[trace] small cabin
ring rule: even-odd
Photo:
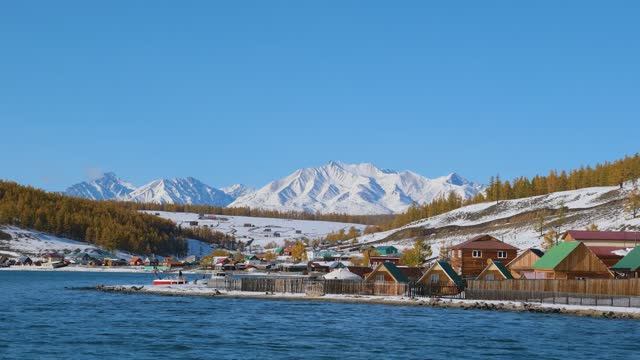
[[[516,258],[518,249],[490,235],[480,235],[450,248],[449,253],[452,267],[464,278],[475,278],[483,271],[489,260],[495,260],[506,264]]]
[[[365,278],[365,282],[382,283],[387,283],[391,282],[396,283],[409,283],[410,279],[399,267],[394,264],[389,262],[385,262],[377,265]]]
[[[369,261],[369,265],[372,267],[385,263],[392,263],[396,265],[400,263],[401,258],[398,256],[370,256]]]
[[[444,287],[457,287],[459,291],[464,288],[464,281],[446,261],[436,261],[424,274],[418,281],[419,284],[431,286]]]
[[[129,265],[132,266],[140,266],[144,265],[144,260],[142,259],[138,256],[133,256],[129,261]]]
[[[613,278],[614,276],[608,268],[584,243],[575,241],[562,242],[548,250],[534,265],[534,275],[536,279],[578,279],[601,278]]]
[[[612,266],[611,270],[621,274],[626,278],[640,278],[640,246],[637,246],[629,252],[617,263]]]
[[[534,271],[533,264],[538,260],[544,255],[544,251],[534,248],[529,248],[523,252],[510,262],[506,265],[514,279],[529,278],[534,278]]]
[[[478,276],[476,280],[494,281],[501,280],[509,280],[513,279],[512,274],[502,262],[494,260],[489,260],[488,264]]]

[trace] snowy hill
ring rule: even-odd
[[[191,177],[181,178],[155,180],[135,190],[125,197],[124,200],[147,203],[193,204],[200,204],[218,206],[225,206],[232,202],[234,198],[222,191],[209,186],[196,179]]]
[[[270,242],[281,244],[286,240],[293,240],[305,238],[312,239],[322,238],[331,232],[337,232],[342,229],[346,231],[352,226],[360,230],[364,230],[365,225],[345,223],[321,221],[300,220],[269,218],[234,216],[218,215],[201,219],[197,213],[185,213],[157,211],[142,211],[151,214],[155,214],[163,218],[171,220],[182,227],[191,227],[191,221],[197,221],[198,226],[209,227],[213,230],[236,236],[237,240],[247,243],[251,241],[252,245],[264,245]]]
[[[388,214],[402,212],[414,202],[420,204],[426,203],[439,196],[454,192],[465,198],[470,197],[483,190],[482,186],[472,183],[454,173],[444,177],[430,179],[409,171],[398,172],[390,170],[382,170],[369,163],[355,164],[347,164],[333,161],[319,167],[301,169],[282,179],[274,181],[253,193],[236,199],[229,207],[245,206],[257,208],[328,213],[371,214]]]
[[[583,230],[591,224],[597,225],[600,230],[621,230],[628,229],[637,231],[640,227],[640,218],[634,219],[624,211],[624,201],[632,186],[627,183],[624,188],[614,187],[598,187],[552,193],[545,195],[498,202],[487,202],[463,207],[431,218],[418,221],[397,229],[363,236],[359,238],[360,243],[383,244],[393,244],[402,247],[410,247],[417,238],[424,238],[430,243],[436,255],[442,241],[448,245],[454,245],[479,234],[490,234],[521,249],[532,247],[540,247],[542,243],[537,218],[539,212],[544,210],[548,211],[544,218],[545,226],[543,231],[553,228],[561,232],[572,229]],[[565,223],[559,226],[553,224],[558,220],[558,215],[552,212],[562,206],[567,208]]]
[[[79,197],[95,200],[106,200],[124,198],[135,190],[135,186],[119,178],[113,172],[108,172],[99,178],[89,182],[82,182],[74,185],[68,188],[65,193],[70,196]]]

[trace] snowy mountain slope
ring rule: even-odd
[[[127,196],[123,198],[124,200],[147,203],[193,204],[200,204],[218,206],[225,206],[231,203],[234,199],[229,195],[222,191],[209,186],[196,179],[191,177],[181,178],[155,180],[147,184],[136,189]]]
[[[221,188],[220,190],[235,200],[236,199],[243,196],[246,196],[255,192],[255,189],[246,186],[242,184],[235,184],[230,186]]]
[[[398,172],[380,169],[371,164],[347,164],[333,161],[319,167],[301,169],[282,179],[274,181],[253,193],[239,198],[228,206],[233,207],[247,206],[257,208],[329,213],[370,214],[388,214],[402,212],[413,203],[426,203],[437,197],[446,195],[452,191],[465,198],[470,197],[483,190],[482,186],[472,183],[454,173],[444,177],[429,179],[409,171]]]
[[[285,240],[292,240],[304,238],[313,239],[320,238],[331,232],[336,232],[342,229],[347,230],[352,226],[360,230],[364,230],[365,225],[345,223],[322,221],[299,220],[268,218],[235,216],[217,215],[213,218],[200,219],[198,214],[192,213],[185,213],[157,211],[142,211],[151,214],[156,214],[163,218],[171,220],[182,227],[191,227],[190,222],[197,221],[199,226],[205,226],[227,234],[234,235],[236,239],[245,243],[253,240],[252,245],[264,245],[270,242],[275,242],[282,245]],[[279,236],[275,237],[277,232]]]
[[[573,229],[584,229],[591,224],[597,225],[600,230],[609,230],[636,229],[640,228],[640,218],[633,219],[624,211],[623,202],[631,188],[631,184],[626,184],[624,190],[617,187],[598,187],[559,192],[546,195],[513,200],[501,201],[500,203],[490,202],[467,206],[427,219],[418,221],[397,229],[363,236],[359,238],[360,243],[393,244],[403,247],[410,247],[416,238],[420,237],[429,241],[436,255],[442,241],[447,245],[454,245],[479,234],[490,234],[521,249],[541,246],[542,240],[538,226],[537,212],[544,209],[551,210],[564,206],[568,209],[566,215],[566,222],[555,229],[562,231]],[[545,231],[551,228],[558,219],[557,215],[550,214],[545,216]]]
[[[130,183],[119,178],[112,172],[108,172],[99,178],[89,182],[82,182],[74,185],[66,189],[65,193],[70,196],[86,198],[94,200],[106,200],[122,198],[126,197],[130,193],[135,190],[136,187]]]

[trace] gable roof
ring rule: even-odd
[[[481,235],[471,238],[471,239],[456,245],[450,248],[451,250],[472,249],[486,249],[509,250],[517,250],[517,248],[513,246],[503,242],[496,238],[490,235],[484,234],[486,235]]]
[[[533,264],[533,269],[544,270],[553,270],[557,266],[582,243],[577,241],[566,241],[562,242],[548,250],[540,259]]]
[[[398,253],[398,249],[394,246],[389,246],[378,246],[375,248],[381,255],[390,254],[396,254]]]
[[[637,246],[619,261],[610,268],[614,270],[625,271],[637,271],[640,267],[640,246]]]
[[[439,260],[434,263],[424,274],[419,280],[420,281],[433,269],[437,266],[441,268],[449,278],[452,281],[461,289],[464,288],[464,281],[455,271],[447,261]]]
[[[483,270],[478,276],[478,278],[481,277],[484,272],[489,270],[492,266],[495,266],[496,270],[506,279],[513,279],[513,277],[511,273],[505,266],[501,261],[498,261],[490,260],[489,264]]]
[[[405,274],[394,264],[389,262],[383,262],[378,265],[372,272],[368,274],[365,280],[367,280],[374,274],[383,267],[387,270],[392,277],[398,282],[406,283],[410,281]]]
[[[398,266],[397,268],[409,279],[407,280],[413,281],[417,280],[421,278],[423,274],[423,269],[418,267]]]
[[[507,264],[505,265],[508,267],[514,264],[527,254],[529,252],[533,253],[534,254],[540,259],[543,255],[544,257],[544,252],[542,250],[534,248],[529,248],[524,251],[517,256]]]
[[[640,232],[618,231],[589,231],[573,230],[569,230],[563,234],[562,238],[565,239],[569,234],[575,240],[579,241],[586,240],[601,240],[618,241],[622,240],[629,241],[640,241]]]

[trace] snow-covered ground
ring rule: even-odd
[[[152,214],[159,214],[160,217],[171,220],[182,227],[190,227],[189,221],[197,221],[199,226],[206,226],[214,230],[235,236],[238,241],[246,242],[253,240],[253,245],[264,245],[270,242],[275,242],[280,245],[286,240],[292,240],[304,238],[313,239],[322,237],[331,232],[336,232],[343,228],[346,232],[352,226],[362,231],[366,225],[323,221],[296,220],[286,219],[217,215],[215,219],[199,219],[199,214],[156,211],[143,211]],[[279,237],[275,237],[275,233],[279,233]]]
[[[411,246],[414,238],[398,238],[397,233],[401,231],[416,228],[430,229],[434,234],[429,237],[435,254],[437,254],[441,243],[453,245],[480,234],[490,234],[521,249],[541,246],[542,240],[534,219],[509,222],[511,218],[520,214],[546,209],[557,209],[563,205],[570,210],[566,216],[566,224],[561,227],[561,231],[572,229],[585,229],[591,224],[597,225],[600,230],[619,230],[629,227],[640,227],[640,218],[633,219],[624,210],[620,200],[626,197],[631,188],[632,184],[625,184],[624,188],[615,187],[597,187],[552,193],[547,195],[512,200],[500,201],[499,205],[494,202],[487,202],[463,207],[428,219],[420,220],[397,229],[361,236],[358,240],[362,243],[391,244],[402,247]],[[554,221],[555,217],[548,216],[546,222]],[[385,241],[391,235],[393,239]]]

